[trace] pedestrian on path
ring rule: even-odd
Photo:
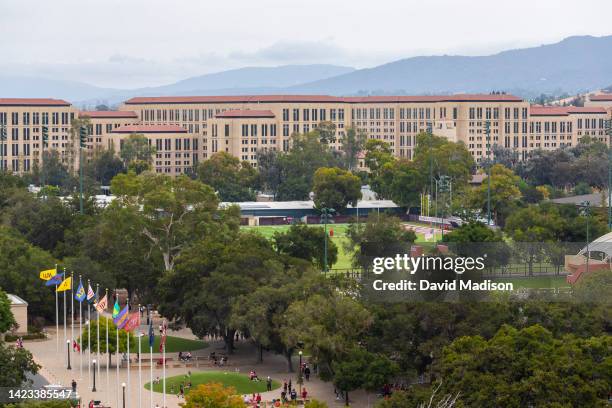
[[[73,378],[71,383],[72,391],[74,393],[76,393],[77,387],[77,383]]]
[[[270,376],[267,376],[266,383],[267,387],[267,391],[271,391],[272,389],[272,380]]]

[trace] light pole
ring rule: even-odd
[[[67,342],[67,369],[70,370],[71,370],[70,352],[70,345],[71,341],[69,339],[65,342]]]
[[[427,126],[427,132],[429,141],[428,145],[429,149],[429,173],[430,185],[428,203],[428,216],[430,216],[431,201],[433,197],[433,154],[432,150],[433,138],[432,127],[430,123]],[[433,219],[430,219],[430,226],[433,234]]]
[[[587,275],[589,273],[590,251],[589,249],[590,233],[589,223],[590,219],[590,201],[585,201],[581,203],[582,209],[582,213],[586,218],[586,271]]]
[[[303,351],[301,350],[298,352],[299,356],[299,374],[298,381],[300,393],[301,395],[302,390],[303,374],[302,363],[302,359]]]
[[[489,120],[485,121],[484,130],[486,136],[487,156],[488,174],[487,181],[488,179],[487,194],[487,225],[490,226],[491,224],[491,170],[492,164],[490,156],[491,154],[490,136],[491,130],[490,128],[491,124]]]
[[[323,208],[319,211],[321,211],[321,219],[324,223],[324,235],[325,233],[324,241],[324,260],[323,271],[326,272],[328,271],[328,241],[327,224],[328,222],[336,211],[332,208]]]
[[[125,394],[126,388],[126,384],[124,381],[121,385],[122,387],[122,408],[125,408],[126,404],[126,398]]]
[[[611,206],[612,198],[612,119],[606,121],[606,133],[609,138],[608,153],[608,215],[608,227],[609,231],[612,231],[612,204]]]
[[[44,162],[45,149],[48,145],[48,127],[46,126],[42,126],[42,133],[41,156],[41,182],[42,186],[41,187],[43,190],[43,197],[45,197],[44,193],[45,185],[46,185],[45,180],[45,173]]]
[[[95,359],[94,358],[92,362],[93,364],[93,381],[92,392],[96,392],[96,368],[97,360]]]

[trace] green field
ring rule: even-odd
[[[171,336],[167,336],[166,341],[166,352],[169,353],[184,351],[193,351],[203,349],[208,347],[208,343],[198,340],[194,340]],[[149,349],[149,339],[148,334],[140,338],[142,351],[146,353]],[[161,337],[156,333],[153,348],[154,353],[158,353],[161,339]]]
[[[190,380],[194,388],[198,385],[208,383],[220,383],[226,386],[230,386],[235,388],[237,394],[248,394],[266,392],[266,383],[265,378],[261,378],[261,381],[251,381],[247,375],[232,372],[210,371],[192,372],[190,379],[186,374],[166,378],[166,393],[178,394],[181,382],[185,386]],[[153,391],[159,393],[163,392],[163,385],[160,380],[160,384],[153,384]],[[280,385],[277,381],[273,381],[272,388],[276,390]],[[145,383],[145,388],[150,391],[151,383]],[[189,389],[184,391],[188,393]]]
[[[328,230],[333,229],[333,237],[330,239],[335,243],[338,248],[338,261],[329,268],[331,269],[352,269],[352,253],[346,251],[345,246],[348,242],[348,238],[346,234],[349,224],[328,224]],[[291,227],[288,225],[280,225],[276,226],[242,226],[241,229],[254,231],[271,240],[275,232],[285,232]],[[417,242],[425,242],[424,235],[419,233],[417,236]],[[323,228],[323,225],[309,225],[314,228]]]

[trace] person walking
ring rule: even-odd
[[[307,365],[306,364],[304,371],[304,373],[306,381],[309,381],[311,371],[310,370],[309,366]]]
[[[270,376],[267,376],[267,377],[266,381],[267,391],[271,391],[272,389],[272,380]]]
[[[71,392],[76,393],[77,388],[77,384],[75,380],[73,378],[71,384],[72,390],[73,391]]]

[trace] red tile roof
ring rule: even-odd
[[[115,128],[111,131],[114,133],[186,133],[187,131],[183,127],[176,125],[126,125]]]
[[[274,113],[269,110],[230,110],[222,112],[216,114],[216,118],[273,118],[275,117]]]
[[[606,114],[607,112],[604,108],[596,107],[581,107],[569,106],[565,107],[559,106],[548,106],[532,105],[530,108],[530,116],[567,116],[570,114]]]
[[[612,93],[608,93],[610,94],[603,94],[591,96],[589,98],[590,101],[612,101]]]
[[[416,103],[423,102],[461,102],[465,101],[474,102],[523,102],[521,98],[512,95],[476,94],[458,94],[460,95],[416,96],[381,96],[349,97],[339,97],[327,95],[253,95],[231,96],[185,96],[153,97],[134,97],[124,102],[128,104],[185,104],[208,103],[258,103],[301,102],[306,103],[310,102],[317,103],[336,103],[340,102],[353,103],[391,103],[412,102]]]
[[[79,113],[79,117],[100,118],[136,118],[138,117],[136,113],[132,111],[82,111]]]
[[[46,98],[0,98],[0,106],[70,106],[70,103],[66,101],[58,99]]]

